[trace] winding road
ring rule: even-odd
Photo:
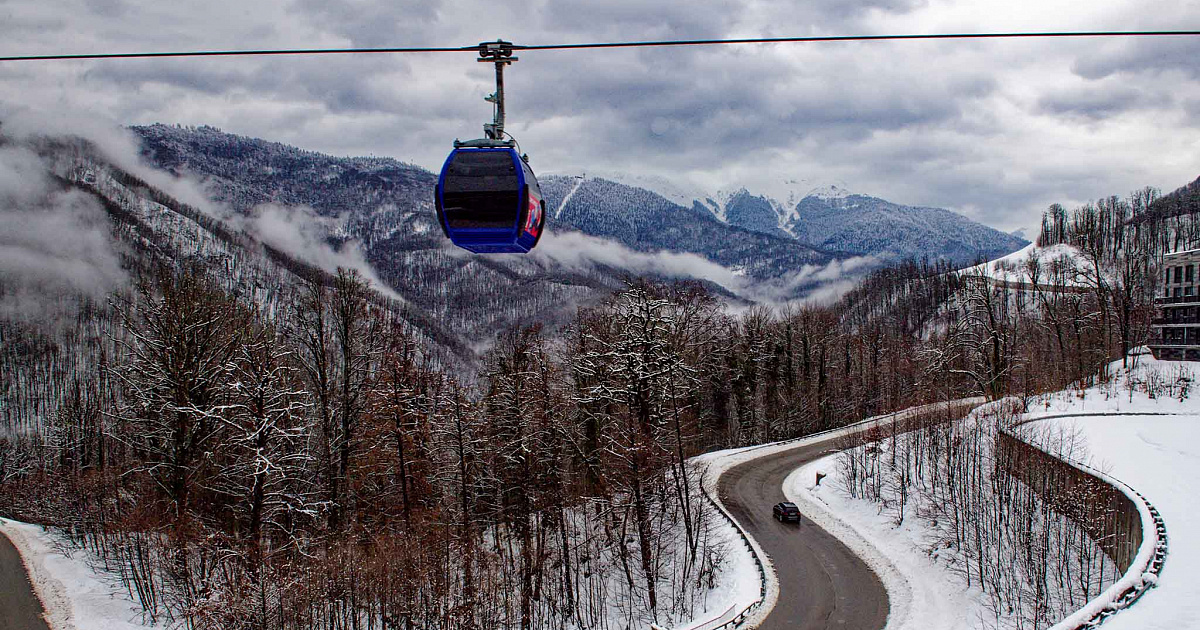
[[[752,460],[729,469],[719,479],[719,492],[722,503],[772,559],[779,584],[779,599],[759,628],[765,630],[790,629],[816,630],[827,629],[856,630],[878,630],[884,627],[888,614],[888,596],[879,577],[841,542],[806,518],[798,525],[777,522],[772,516],[772,505],[785,499],[782,489],[784,479],[797,468],[837,449],[838,436]]]
[[[41,603],[33,591],[20,555],[9,539],[0,531],[0,630],[49,630],[43,618],[43,609]]]

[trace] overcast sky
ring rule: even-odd
[[[830,184],[908,204],[947,207],[1004,230],[1033,225],[1048,203],[1076,204],[1149,185],[1169,191],[1200,176],[1200,37],[1150,40],[1036,40],[791,44],[658,49],[524,52],[506,76],[509,125],[539,173],[624,172],[661,177],[708,192],[743,186],[771,193],[791,179],[813,187]],[[690,38],[994,31],[1200,29],[1200,0],[1025,0],[993,1],[851,0],[543,0],[539,2],[454,0],[214,0],[187,3],[115,0],[0,0],[0,55],[220,49],[468,45],[498,38],[526,44]],[[337,155],[385,155],[437,170],[455,138],[478,138],[491,109],[481,98],[492,91],[492,69],[466,53],[438,54],[0,63],[0,113],[28,109],[80,113],[122,124],[202,124]]]

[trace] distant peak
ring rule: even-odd
[[[814,197],[820,199],[838,199],[847,197],[854,194],[844,188],[834,185],[829,185],[825,186],[819,187],[810,190],[805,197]]]
[[[740,186],[735,188],[722,189],[717,192],[715,196],[716,200],[723,206],[738,198],[746,196],[753,196],[745,186]]]

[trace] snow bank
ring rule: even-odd
[[[706,594],[701,611],[694,620],[681,622],[675,630],[713,630],[728,622],[747,618],[763,601],[765,578],[769,571],[760,564],[760,559],[766,557],[753,541],[743,534],[732,518],[716,498],[716,491],[710,487],[711,472],[702,481],[702,490],[721,515],[715,522],[715,535],[728,551],[726,564],[719,574],[717,585]]]
[[[1193,482],[1200,474],[1200,405],[1180,395],[1181,389],[1162,389],[1173,383],[1195,382],[1196,370],[1188,374],[1186,365],[1142,357],[1127,371],[1118,360],[1110,365],[1110,373],[1118,375],[1111,382],[1086,389],[1060,392],[1031,401],[1027,422],[1049,421],[1082,429],[1094,455],[1115,468],[1109,473],[1078,462],[1071,462],[1122,491],[1138,508],[1144,541],[1126,574],[1096,598],[1055,625],[1051,630],[1072,630],[1104,624],[1111,630],[1191,627],[1200,615],[1200,583],[1191,579],[1160,581],[1167,550],[1165,523],[1161,508],[1175,524],[1176,542],[1172,551],[1173,563],[1190,572],[1200,560],[1200,512],[1195,506]],[[784,494],[799,505],[805,515],[839,539],[879,575],[891,598],[887,630],[978,626],[985,613],[984,594],[976,589],[965,589],[953,573],[923,551],[929,531],[911,517],[899,529],[873,505],[847,497],[833,490],[841,484],[840,473],[831,455],[794,470],[785,483]],[[1113,617],[1153,589],[1141,605]],[[828,474],[819,488],[814,483],[817,471]],[[1157,381],[1161,390],[1152,396],[1146,390]],[[1116,476],[1135,483],[1150,499]]]
[[[984,594],[976,588],[967,589],[949,567],[924,552],[932,531],[917,518],[908,518],[899,528],[874,505],[852,499],[834,490],[842,484],[835,453],[795,470],[784,483],[784,493],[815,523],[838,538],[879,575],[889,595],[890,610],[886,630],[910,630],[978,626],[987,614]],[[1144,384],[1155,370],[1179,376],[1179,364],[1145,358],[1134,368],[1124,372],[1117,361],[1109,369],[1120,376],[1108,384],[1083,391],[1061,392],[1035,401],[1045,412],[1027,415],[1028,421],[1052,421],[1095,429],[1087,434],[1095,456],[1110,457],[1115,451],[1126,455],[1119,471],[1123,478],[1134,469],[1147,473],[1136,481],[1150,495],[1164,484],[1148,478],[1157,475],[1176,484],[1167,493],[1178,503],[1195,503],[1184,487],[1200,476],[1200,414],[1194,401],[1150,396],[1130,390],[1127,378]],[[1174,628],[1191,626],[1200,614],[1200,587],[1192,580],[1173,583],[1170,597],[1158,599],[1166,591],[1160,586],[1146,601],[1159,600],[1157,613],[1146,605],[1112,618],[1158,585],[1167,550],[1165,523],[1158,509],[1139,492],[1113,475],[1079,462],[1071,462],[1122,491],[1140,511],[1143,542],[1129,570],[1099,596],[1053,626],[1051,630],[1090,628],[1108,620],[1105,628]],[[1148,466],[1151,455],[1138,453],[1130,444],[1150,445],[1147,430],[1161,429],[1164,422],[1178,423],[1179,430],[1190,434],[1154,448],[1172,450],[1188,461],[1187,465],[1174,460]],[[1113,430],[1098,427],[1097,420],[1109,421],[1133,434],[1099,441],[1094,437]],[[1200,541],[1189,547],[1187,563],[1172,549],[1173,557],[1189,569],[1200,564]],[[1189,505],[1187,531],[1200,532],[1200,512]],[[827,475],[819,487],[814,484],[817,471]],[[1170,622],[1158,623],[1165,616]]]
[[[739,627],[748,622],[759,623],[773,607],[778,597],[778,584],[771,560],[754,539],[748,535],[720,501],[718,489],[719,479],[724,472],[737,464],[765,454],[757,452],[761,446],[712,452],[692,458],[705,472],[701,487],[706,497],[720,513],[728,527],[723,528],[728,539],[734,543],[729,546],[732,568],[722,572],[721,582],[723,594],[716,594],[709,603],[720,602],[710,606],[706,615],[677,626],[675,630],[714,630],[734,621],[731,627]],[[744,456],[749,452],[757,453],[749,458]]]
[[[46,611],[46,620],[52,630],[138,630],[166,626],[143,624],[140,609],[116,580],[97,571],[87,562],[85,552],[73,548],[40,526],[0,518],[0,530],[9,537],[21,555],[37,594]]]
[[[1073,630],[1098,625],[1112,615],[1136,602],[1146,590],[1155,586],[1167,552],[1165,525],[1159,514],[1141,495],[1126,484],[1100,471],[1076,462],[1068,462],[1086,471],[1121,491],[1138,508],[1142,531],[1142,542],[1136,557],[1122,577],[1107,589],[1083,607],[1053,626],[1049,630]]]
[[[971,621],[985,614],[983,593],[976,588],[966,589],[956,577],[922,550],[933,531],[916,518],[907,518],[902,527],[896,527],[888,517],[880,514],[878,506],[850,498],[835,490],[843,484],[835,453],[798,468],[785,481],[784,492],[788,499],[798,504],[805,516],[836,537],[869,566],[881,579],[889,595],[889,614],[885,630],[925,630],[929,628],[956,628],[969,626]],[[814,484],[817,471],[827,475],[818,487]]]
[[[0,518],[0,531],[9,538],[20,554],[34,589],[45,611],[45,620],[52,630],[70,630],[75,628],[72,615],[72,607],[67,596],[64,583],[49,571],[46,566],[46,559],[55,552],[47,534],[38,526]]]
[[[934,532],[914,518],[908,518],[900,529],[880,513],[878,506],[846,497],[833,489],[843,485],[842,474],[835,461],[838,453],[832,453],[796,469],[785,479],[783,490],[786,498],[800,506],[803,514],[842,542],[880,577],[889,596],[889,615],[884,630],[919,630],[961,627],[984,615],[983,593],[976,588],[965,589],[954,576],[921,549]],[[901,419],[902,415],[876,418],[839,431],[844,434],[870,422]],[[954,404],[996,405],[1000,402],[986,403],[983,397],[954,401]],[[925,411],[941,404],[906,409],[902,414]],[[818,471],[824,475],[820,487],[815,484]]]

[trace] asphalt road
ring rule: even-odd
[[[33,591],[25,567],[17,550],[5,535],[0,532],[0,630],[49,630],[43,618],[43,607]]]
[[[719,494],[725,506],[772,559],[779,583],[779,599],[759,628],[765,630],[813,630],[830,629],[853,630],[878,630],[884,627],[888,613],[888,596],[878,576],[842,543],[803,516],[799,524],[777,522],[772,515],[772,505],[785,500],[782,490],[783,480],[798,467],[834,450],[836,438],[831,439],[753,460],[729,469],[719,479]]]

